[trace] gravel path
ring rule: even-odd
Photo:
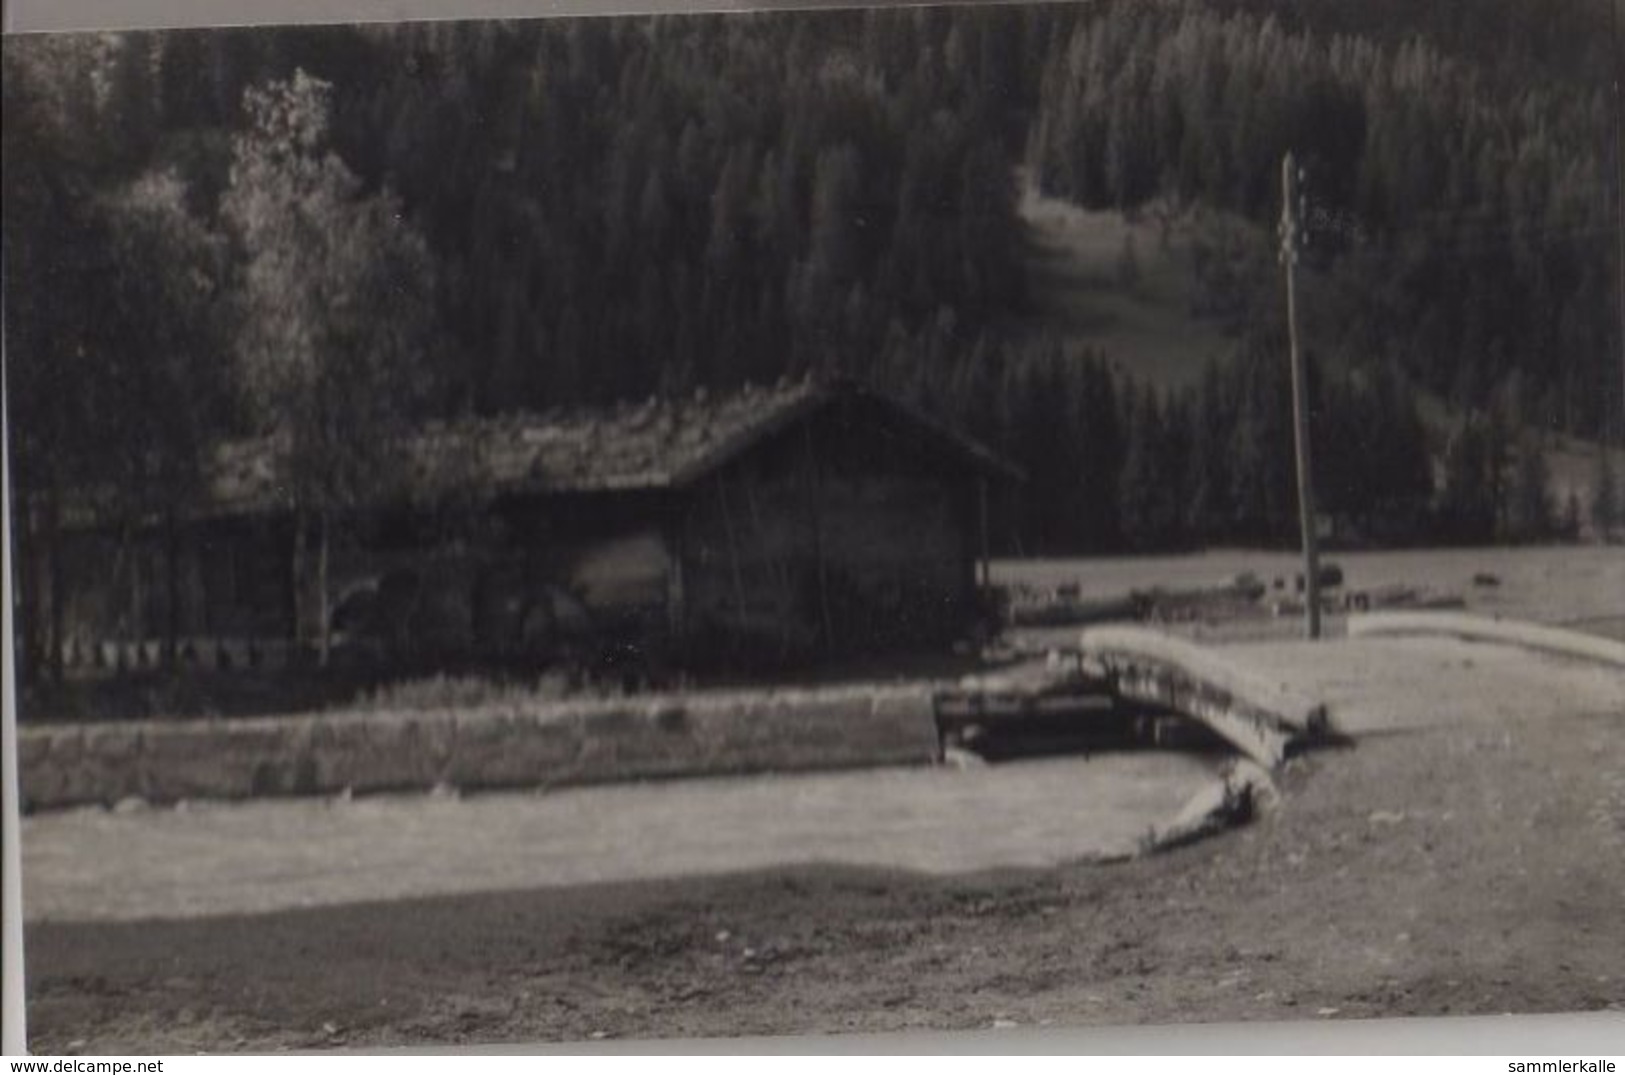
[[[1432,637],[1340,639],[1323,645],[1300,641],[1230,646],[1224,652],[1261,672],[1321,697],[1327,704],[1334,727],[1345,734],[1358,735],[1403,729],[1440,728],[1509,719],[1541,721],[1570,716],[1625,716],[1625,675],[1618,668],[1591,662],[1550,657],[1511,646]]]

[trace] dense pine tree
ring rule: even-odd
[[[1289,396],[1271,243],[1280,153],[1293,147],[1309,166],[1316,455],[1326,508],[1374,540],[1416,539],[1434,509],[1453,538],[1484,540],[1524,527],[1531,473],[1508,466],[1519,426],[1596,435],[1621,412],[1610,310],[1608,112],[1593,13],[1567,0],[1533,18],[1519,0],[1480,0],[1469,28],[1427,6],[1381,1],[1382,21],[1337,0],[1180,0],[1164,4],[1098,0],[1066,5],[246,30],[5,40],[6,308],[12,398],[29,419],[15,447],[19,482],[42,528],[53,496],[101,477],[109,429],[149,468],[122,489],[175,490],[213,439],[265,427],[230,367],[207,356],[248,349],[265,317],[264,242],[243,243],[241,143],[259,96],[303,73],[330,87],[323,144],[354,213],[330,213],[325,236],[408,281],[377,292],[388,326],[347,325],[352,336],[393,333],[386,351],[419,358],[438,414],[535,409],[834,371],[870,380],[990,441],[1030,473],[1021,508],[1002,527],[1007,546],[1060,551],[1176,546],[1194,540],[1290,542],[1296,531]],[[1236,343],[1189,391],[1157,394],[1095,353],[1030,336],[1015,169],[1024,163],[1044,188],[1096,208],[1198,213],[1191,249],[1200,315],[1220,322]],[[1445,487],[1434,504],[1430,443],[1412,398],[1423,387],[1468,414],[1444,454]],[[160,434],[116,425],[122,395],[171,393],[199,406]],[[1131,284],[1143,252],[1124,245],[1119,274]]]

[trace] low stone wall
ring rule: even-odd
[[[500,705],[462,711],[359,711],[233,720],[23,727],[19,732],[21,791],[25,811],[104,803],[137,797],[151,802],[428,789],[441,785],[470,789],[576,784],[671,776],[920,763],[935,759],[938,749],[930,686],[848,687],[801,691],[725,692],[521,706]]]

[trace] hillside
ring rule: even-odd
[[[1225,364],[1235,357],[1242,328],[1217,312],[1202,312],[1203,303],[1212,304],[1212,287],[1197,270],[1195,249],[1222,233],[1255,256],[1271,239],[1241,217],[1212,210],[1174,211],[1161,201],[1135,213],[1085,209],[1064,199],[1040,193],[1024,169],[1017,172],[1019,215],[1025,230],[1023,250],[1030,314],[1009,326],[1016,339],[1057,341],[1068,354],[1100,354],[1115,375],[1174,397],[1197,392],[1210,359]],[[1558,434],[1536,421],[1511,431],[1510,442],[1539,445],[1548,471],[1548,494],[1554,521],[1564,523],[1572,501],[1578,506],[1581,536],[1596,537],[1590,518],[1600,446],[1595,439]],[[1436,481],[1443,478],[1445,450],[1467,417],[1461,405],[1411,383],[1405,387],[1425,430]],[[1341,374],[1348,373],[1348,356],[1332,348],[1326,356]],[[1307,291],[1326,287],[1324,276],[1306,268]],[[1614,474],[1625,472],[1625,456],[1614,450]],[[1326,351],[1312,332],[1305,341],[1310,350]],[[1263,309],[1284,319],[1284,305]],[[1320,319],[1305,310],[1305,320],[1315,325]],[[1274,272],[1273,267],[1254,265],[1253,270]]]
[[[1309,315],[1319,319],[1319,346],[1358,367],[1369,355],[1391,356],[1411,380],[1465,408],[1482,408],[1515,386],[1549,427],[1590,437],[1618,420],[1617,352],[1611,286],[1612,193],[1617,181],[1608,161],[1610,107],[1603,84],[1575,70],[1570,77],[1507,78],[1497,64],[1514,52],[1535,65],[1532,45],[1485,26],[1448,49],[1423,36],[1394,41],[1378,18],[1354,33],[1331,33],[1325,26],[1345,26],[1351,12],[1325,4],[1287,20],[1217,4],[1144,5],[1107,1],[1078,15],[1048,51],[1028,144],[1028,162],[1042,190],[1093,210],[1137,211],[1164,201],[1227,210],[1270,232],[1279,213],[1279,166],[1289,149],[1301,165],[1313,262],[1327,285]]]
[[[1099,348],[1116,371],[1164,389],[1194,388],[1208,359],[1225,356],[1235,345],[1218,319],[1195,314],[1199,287],[1190,252],[1191,227],[1188,218],[1163,220],[1148,211],[1133,218],[1112,210],[1091,211],[1038,191],[1023,175],[1018,211],[1027,232],[1025,263],[1032,316],[1011,324],[1018,337],[1052,337],[1068,349]]]
[[[1349,420],[1326,435],[1323,463],[1346,511],[1381,520],[1389,541],[1503,538],[1472,487],[1455,519],[1437,518],[1421,418],[1434,400],[1433,456],[1466,415],[1519,400],[1519,421],[1546,434],[1617,438],[1621,410],[1613,304],[1608,98],[1593,74],[1591,23],[1572,5],[1535,33],[1512,0],[1439,0],[1424,16],[1327,0],[1296,7],[1281,0],[1098,0],[1094,3],[280,29],[5,40],[5,304],[11,396],[29,421],[12,447],[19,494],[42,505],[88,480],[126,491],[131,518],[158,511],[219,440],[286,429],[306,408],[267,409],[256,386],[279,362],[292,310],[314,393],[370,401],[379,419],[407,423],[833,375],[859,376],[987,440],[1030,473],[1027,506],[1000,527],[1010,547],[1078,551],[1287,539],[1293,531],[1289,428],[1281,423],[1284,344],[1273,236],[1281,153],[1300,152],[1319,229],[1304,267],[1304,335],[1317,360],[1322,409]],[[304,213],[325,223],[298,239],[255,225]],[[376,297],[359,308],[329,301],[323,290]],[[289,150],[282,112],[299,118],[298,153]],[[359,459],[330,459],[315,474],[347,473]],[[143,408],[162,407],[172,422],[130,421]],[[1452,43],[1439,29],[1484,13]],[[298,185],[302,169],[329,177],[320,190]],[[346,479],[337,500],[370,483]]]

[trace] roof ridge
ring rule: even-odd
[[[678,487],[716,471],[766,437],[839,398],[868,400],[881,406],[881,414],[912,427],[939,451],[955,454],[976,469],[1020,477],[1020,472],[990,449],[936,417],[846,373],[807,373],[762,386],[747,381],[726,391],[707,390],[628,397],[603,402],[435,418],[403,432],[405,443],[400,475],[414,500],[426,501],[476,486],[489,494],[578,492]],[[289,500],[282,472],[288,448],[286,436],[274,433],[219,443],[208,464],[209,512],[248,513],[286,509]]]

